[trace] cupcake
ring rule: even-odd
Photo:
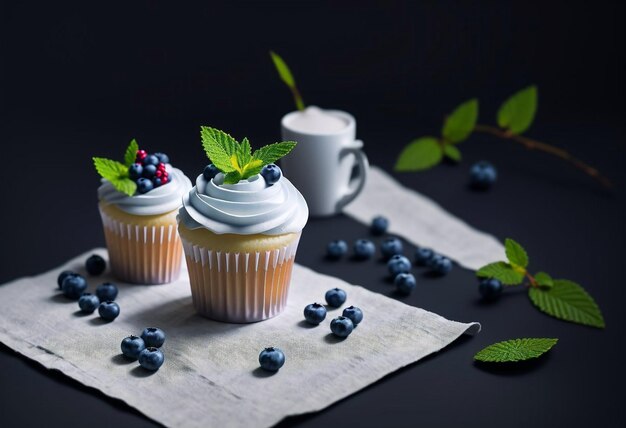
[[[176,218],[182,199],[191,187],[191,182],[180,170],[170,166],[168,156],[162,153],[148,154],[145,150],[140,150],[136,141],[132,140],[126,151],[123,163],[103,158],[93,158],[96,169],[102,178],[98,190],[99,206],[112,273],[122,281],[141,284],[159,284],[171,282],[178,277],[182,258],[182,246],[176,230]]]
[[[196,180],[196,185],[184,196],[178,219],[178,229],[183,245],[189,276],[194,307],[203,316],[225,322],[244,323],[260,321],[278,315],[286,305],[294,259],[302,230],[308,218],[308,207],[303,197],[273,162],[290,152],[296,142],[282,142],[263,147],[253,153],[247,138],[240,143],[227,134],[212,128],[202,127],[202,138],[205,151],[212,162]]]

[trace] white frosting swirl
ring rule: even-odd
[[[182,196],[192,187],[191,182],[179,169],[174,168],[167,164],[166,169],[171,181],[144,194],[138,194],[131,196],[125,194],[118,191],[108,180],[102,179],[100,187],[98,189],[98,199],[106,203],[113,204],[122,211],[135,215],[154,215],[163,214],[175,210],[181,206]]]
[[[216,234],[256,234],[275,235],[300,232],[308,220],[308,207],[303,197],[290,181],[283,176],[273,186],[266,186],[265,181],[259,174],[236,184],[222,184],[224,175],[220,173],[208,183],[202,174],[196,179],[196,184],[187,195],[183,196],[183,205],[179,212],[179,220],[189,229],[205,228]]]

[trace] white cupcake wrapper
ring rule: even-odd
[[[171,282],[177,278],[180,272],[182,257],[182,247],[175,223],[159,226],[146,226],[134,225],[120,222],[107,215],[104,211],[100,210],[112,271],[115,276],[124,281],[141,284],[161,284]]]
[[[248,253],[234,253],[217,251],[196,245],[189,241],[182,240],[188,266],[193,302],[196,309],[202,315],[220,321],[242,323],[261,321],[278,315],[286,306],[293,264],[300,237],[299,234],[289,245],[272,250]]]

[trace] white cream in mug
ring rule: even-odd
[[[348,126],[348,122],[342,118],[327,112],[315,106],[309,106],[304,110],[293,116],[293,117],[287,124],[290,128],[298,132],[315,134],[334,133],[342,130]]]

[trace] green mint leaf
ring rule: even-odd
[[[227,173],[226,172],[224,179],[224,184],[235,184],[239,182],[242,178],[242,177],[239,171],[232,171]]]
[[[442,131],[442,135],[448,142],[457,143],[463,141],[469,137],[475,126],[478,116],[478,100],[474,98],[465,102],[460,105],[446,118]]]
[[[275,162],[279,159],[287,155],[295,147],[297,143],[292,141],[286,141],[288,142],[283,142],[267,145],[255,151],[251,159],[262,161],[263,165],[267,165]]]
[[[139,147],[137,141],[134,139],[132,139],[129,144],[125,152],[124,158],[124,162],[127,167],[129,167],[134,163],[135,163],[136,158]]]
[[[111,184],[120,192],[125,194],[132,197],[135,193],[137,188],[136,182],[129,178],[119,178],[117,179],[110,180]]]
[[[517,266],[524,268],[528,266],[529,259],[527,253],[521,245],[515,241],[509,238],[505,239],[505,250],[506,256],[510,263]]]
[[[106,158],[94,157],[93,160],[95,168],[102,178],[111,181],[121,178],[128,177],[128,167],[122,163],[112,160]]]
[[[406,172],[410,171],[416,171],[428,169],[440,163],[443,155],[443,150],[437,139],[433,137],[423,137],[413,141],[406,146],[398,157],[394,170]]]
[[[227,173],[235,170],[232,160],[233,155],[236,156],[240,149],[236,140],[224,132],[211,127],[201,126],[201,136],[204,149],[208,157],[215,166],[222,172]]]
[[[514,339],[496,343],[486,347],[480,351],[474,356],[474,360],[485,362],[515,362],[527,360],[539,357],[550,350],[559,340],[555,338],[523,338],[519,339]]]
[[[443,147],[443,154],[448,158],[456,162],[460,162],[462,157],[460,150],[455,146],[451,144],[445,144]]]
[[[499,126],[507,129],[514,134],[520,134],[528,129],[533,122],[537,107],[537,90],[536,86],[531,86],[519,91],[506,100],[501,106],[497,114],[497,121]]]
[[[476,272],[476,276],[484,278],[494,278],[500,281],[504,285],[517,285],[522,283],[524,279],[524,273],[517,270],[509,264],[504,262],[495,262],[482,267]]]
[[[264,166],[262,161],[257,159],[253,159],[248,163],[244,166],[242,173],[242,179],[246,179],[251,177],[260,173],[263,167]]]
[[[553,287],[554,283],[552,277],[548,274],[544,272],[537,272],[534,277],[535,280],[539,286],[549,288]]]
[[[252,149],[248,139],[245,136],[240,145],[240,151],[242,160],[241,165],[245,166],[249,163],[252,157]]]
[[[562,279],[557,280],[555,279],[552,287],[547,289],[535,287],[529,288],[529,297],[533,304],[542,311],[556,318],[576,323],[599,328],[605,328],[605,322],[602,314],[598,306],[592,297],[579,285],[571,281]]]
[[[279,55],[272,51],[270,51],[270,55],[275,67],[278,72],[279,76],[284,83],[289,87],[293,95],[296,106],[298,110],[304,110],[305,106],[301,96],[296,86],[295,81],[291,72],[289,68],[283,59]]]

